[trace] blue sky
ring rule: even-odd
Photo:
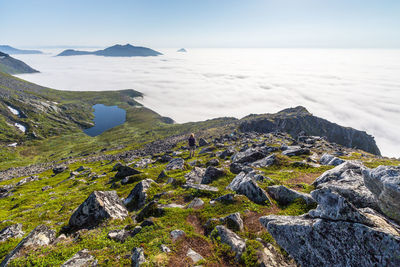
[[[105,46],[117,43],[129,43],[154,47],[317,47],[361,48],[367,47],[380,48],[400,48],[400,0],[394,0],[185,0],[144,0],[140,1],[108,0],[0,0],[0,44],[9,44],[20,47],[67,46]]]

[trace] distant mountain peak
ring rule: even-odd
[[[182,49],[177,50],[177,52],[186,52],[188,51],[184,48],[180,48]]]
[[[0,45],[0,51],[4,53],[11,54],[42,54],[42,52],[38,50],[26,50],[18,49],[8,45]]]
[[[93,55],[113,57],[135,57],[140,56],[142,57],[163,55],[159,52],[146,47],[134,46],[129,43],[125,45],[117,44],[106,48],[102,50],[92,51],[94,52],[85,51],[73,50],[71,49],[65,50],[61,53],[57,56],[61,56],[84,55]]]

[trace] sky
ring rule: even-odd
[[[273,47],[368,48],[400,48],[400,0],[185,0],[112,0],[0,0],[0,44],[8,44],[19,47],[46,47],[75,46],[102,47],[119,43],[123,44],[128,43],[156,48],[161,47],[209,47],[213,48],[226,47]]]

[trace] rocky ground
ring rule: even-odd
[[[358,150],[343,147],[316,136],[299,136],[295,139],[284,133],[239,133],[235,131],[216,136],[205,136],[199,142],[195,157],[189,159],[185,136],[176,136],[148,144],[143,149],[114,153],[100,154],[3,171],[0,177],[0,266],[127,266],[356,266],[400,266],[400,205],[400,161],[381,157]]]

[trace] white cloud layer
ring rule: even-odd
[[[188,49],[188,53],[179,53],[171,49],[160,49],[164,56],[143,58],[112,58],[93,56],[54,57],[55,50],[43,55],[18,55],[17,57],[42,73],[19,75],[19,77],[41,85],[63,90],[107,90],[134,89],[144,93],[143,104],[164,116],[168,116],[179,122],[196,121],[225,116],[243,117],[251,113],[262,113],[275,112],[284,108],[302,105],[315,115],[322,117],[339,124],[366,131],[374,136],[383,155],[400,157],[400,50],[308,49]]]

